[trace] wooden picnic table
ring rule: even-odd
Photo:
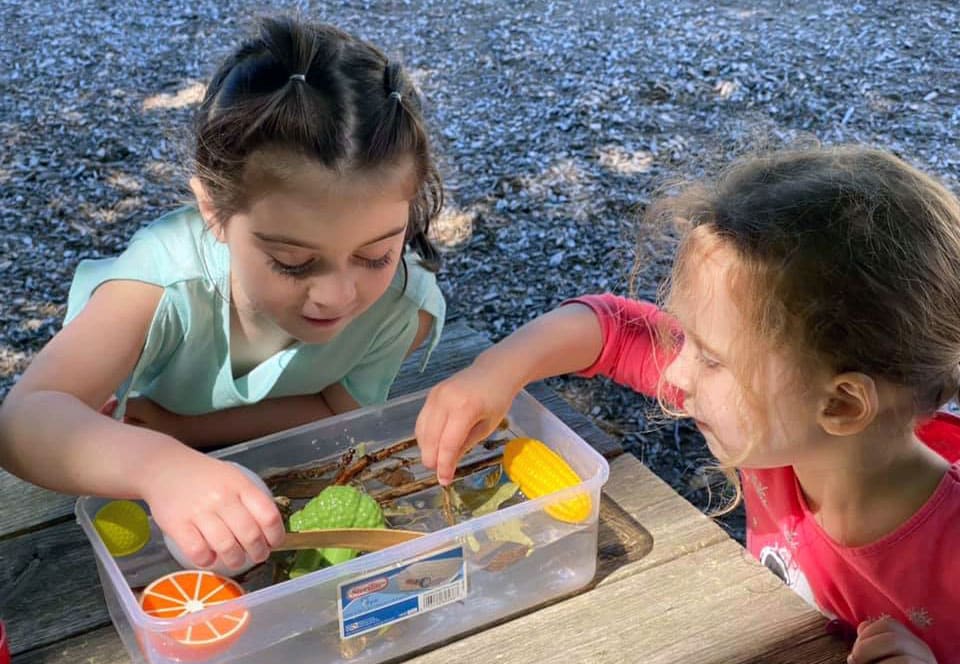
[[[426,664],[445,662],[578,663],[617,662],[727,664],[746,662],[819,664],[845,661],[846,647],[824,632],[825,620],[746,553],[740,545],[629,454],[620,455],[618,445],[543,385],[534,385],[529,391],[611,460],[611,473],[602,502],[597,576],[586,590],[414,656],[410,661]],[[119,664],[131,661],[109,619],[89,543],[73,518],[73,498],[35,488],[0,471],[0,614],[7,623],[15,663]],[[418,374],[413,357],[394,387],[394,396],[424,388],[469,363],[489,342],[464,324],[451,323],[434,354],[428,373]]]

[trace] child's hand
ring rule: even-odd
[[[235,466],[191,451],[190,461],[185,464],[181,456],[167,464],[152,468],[145,475],[143,496],[149,505],[154,519],[162,530],[174,540],[182,552],[196,565],[202,567],[210,565],[218,558],[230,569],[240,569],[248,558],[257,563],[265,561],[272,547],[280,544],[284,537],[283,521],[275,503]]]
[[[452,483],[458,459],[474,445],[493,432],[509,410],[514,398],[521,388],[505,377],[504,372],[474,364],[435,386],[430,392],[417,420],[415,431],[424,466],[436,469],[441,486]]]
[[[874,621],[866,621],[859,624],[857,639],[847,660],[849,664],[936,664],[936,659],[926,644],[901,623],[889,617],[885,617]]]

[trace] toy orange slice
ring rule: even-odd
[[[200,611],[237,598],[244,594],[242,587],[233,580],[205,570],[184,570],[169,574],[156,580],[145,588],[140,599],[141,607],[146,614],[159,619],[172,619]],[[209,658],[227,649],[243,633],[249,622],[249,612],[241,607],[231,610],[198,617],[197,621],[184,628],[164,632],[154,635],[153,644],[167,655],[183,660],[195,660]]]

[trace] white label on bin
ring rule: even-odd
[[[418,615],[465,598],[467,594],[466,569],[462,545],[401,564],[338,585],[338,604],[341,639],[351,638]]]

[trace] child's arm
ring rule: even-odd
[[[254,404],[215,411],[200,415],[183,415],[169,411],[146,397],[141,397],[128,400],[123,419],[125,423],[167,434],[192,447],[201,448],[220,446],[257,438],[314,421],[335,414],[325,398],[326,391],[317,394],[270,398]],[[110,414],[109,407],[103,411]]]
[[[848,664],[878,664],[882,662],[897,662],[903,664],[937,664],[935,657],[926,644],[901,623],[889,617],[885,617],[880,619],[861,623],[858,627],[858,636],[848,659]]]
[[[279,543],[283,536],[282,520],[274,504],[239,470],[188,448],[170,436],[113,421],[96,410],[135,367],[161,293],[157,287],[131,281],[113,281],[99,287],[81,313],[42,349],[0,408],[0,465],[29,481],[64,493],[146,499],[156,521],[194,562],[201,565],[214,561],[215,551],[227,565],[238,566],[243,562],[245,552],[256,560],[264,560],[271,544]]]
[[[442,485],[452,481],[457,461],[464,452],[491,433],[509,409],[515,396],[526,384],[548,377],[575,372],[590,376],[601,373],[647,394],[655,394],[666,357],[658,351],[654,329],[662,324],[670,325],[669,319],[652,304],[606,295],[580,298],[530,322],[502,341],[480,354],[471,366],[437,385],[430,393],[417,422],[416,433],[424,465],[436,469]]]
[[[599,321],[590,308],[581,304],[570,304],[550,312],[528,323],[500,342],[481,353],[469,367],[440,383],[432,389],[417,420],[416,434],[424,466],[436,469],[441,484],[449,484],[452,480],[457,461],[464,452],[491,433],[509,409],[516,394],[528,383],[545,378],[581,370],[592,365],[601,352],[603,340]]]
[[[124,422],[166,433],[191,446],[201,448],[249,440],[311,422],[336,414],[355,409],[360,405],[341,384],[333,384],[317,394],[272,398],[255,404],[217,411],[202,415],[185,416],[171,412],[146,398],[131,399],[126,406]],[[408,355],[418,348],[428,337],[434,323],[432,315],[420,310],[418,331],[408,351]]]

